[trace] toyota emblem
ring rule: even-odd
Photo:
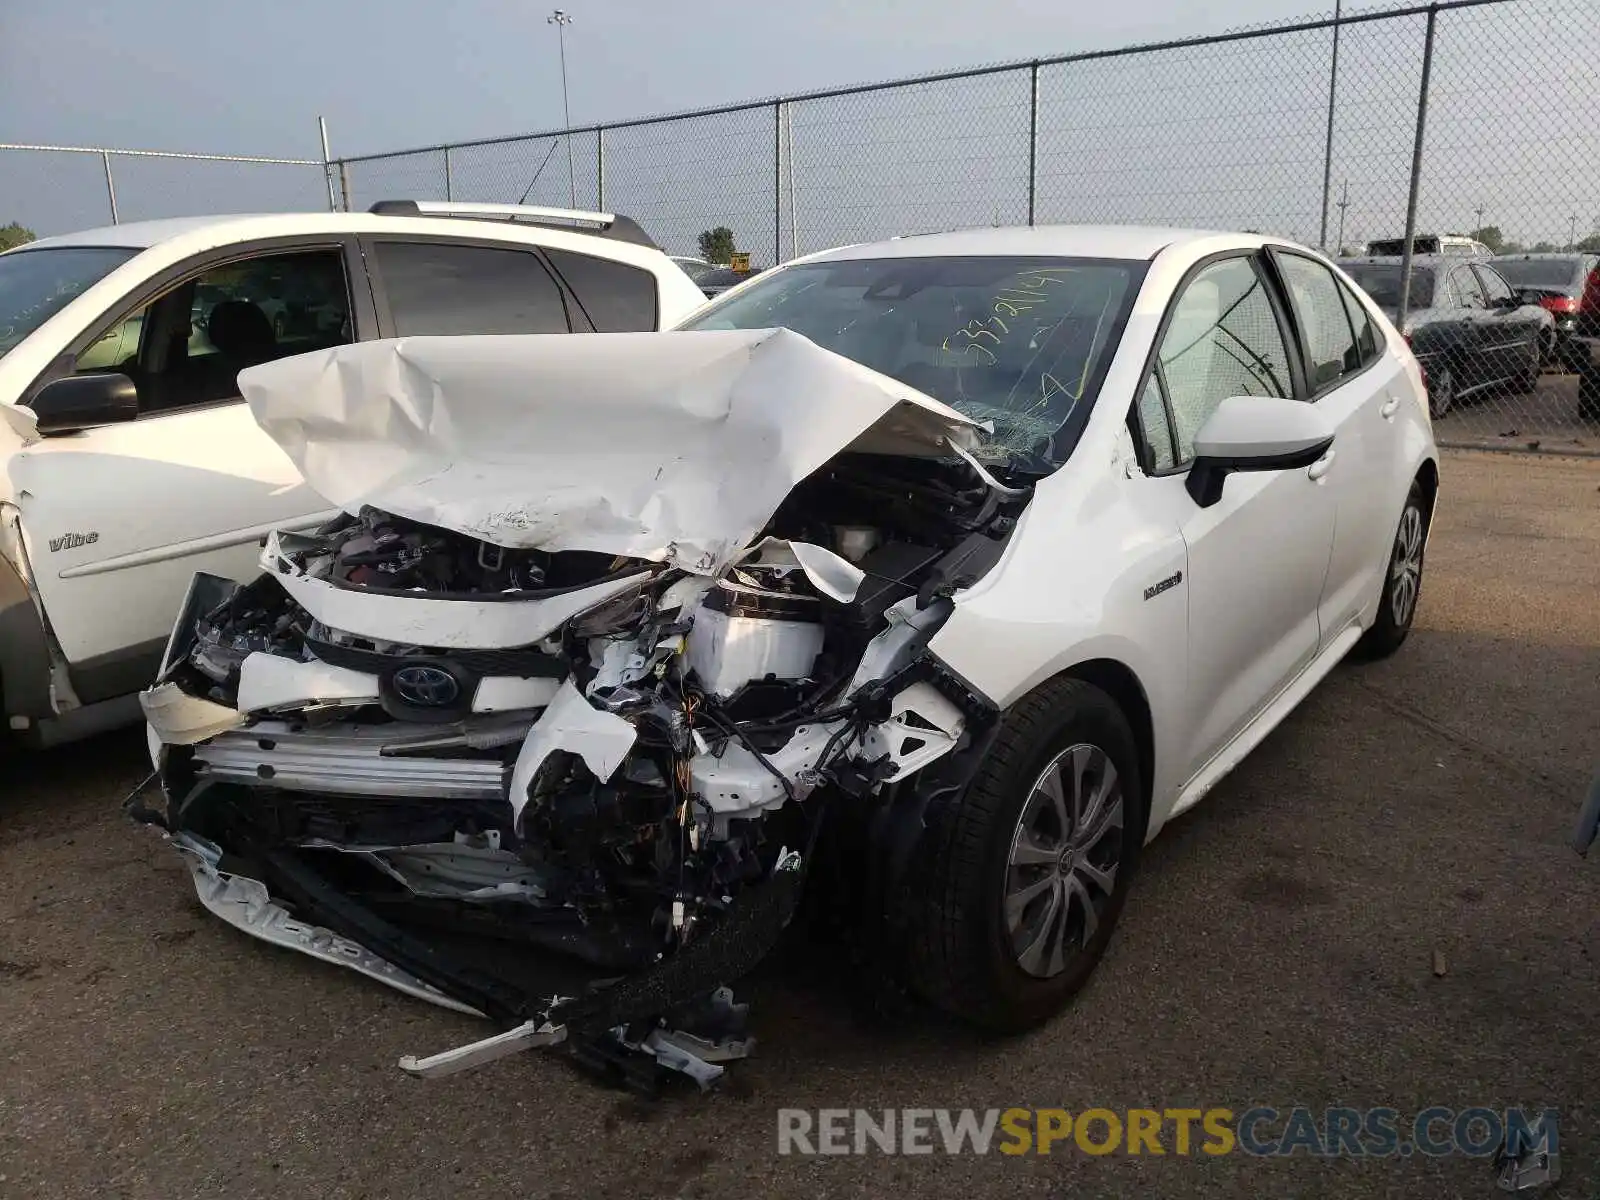
[[[441,708],[455,703],[461,695],[461,685],[451,673],[439,667],[427,665],[412,665],[399,668],[392,674],[391,685],[397,697],[406,703],[418,707]]]

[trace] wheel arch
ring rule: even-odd
[[[1414,478],[1421,486],[1431,522],[1439,485],[1439,477],[1437,460],[1431,457],[1423,459]]]
[[[1135,672],[1123,662],[1110,658],[1093,658],[1076,663],[1059,672],[1057,676],[1079,679],[1104,691],[1114,700],[1128,722],[1138,747],[1141,790],[1147,829],[1153,796],[1156,753],[1153,714],[1144,686]]]

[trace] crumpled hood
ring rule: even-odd
[[[15,404],[0,401],[0,450],[11,444],[27,445],[38,440],[36,420],[32,410]]]
[[[702,574],[717,574],[757,535],[795,484],[844,449],[923,456],[981,444],[981,426],[928,396],[784,329],[612,334],[418,337],[355,344],[278,361],[241,372],[238,381],[258,423],[287,453],[313,489],[349,513],[371,506],[509,548],[592,551],[662,561]]]

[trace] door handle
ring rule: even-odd
[[[1400,405],[1399,397],[1391,395],[1385,399],[1379,410],[1380,416],[1387,420],[1393,419]]]
[[[1335,452],[1330,449],[1319,459],[1310,465],[1307,472],[1309,478],[1314,481],[1322,479],[1330,469],[1335,459]]]

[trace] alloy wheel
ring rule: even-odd
[[[1390,596],[1391,614],[1397,627],[1404,628],[1413,614],[1420,588],[1423,546],[1423,520],[1421,510],[1415,504],[1408,504],[1403,512],[1397,533],[1392,563]]]
[[[1437,419],[1447,414],[1454,405],[1454,395],[1453,374],[1448,366],[1440,366],[1435,371],[1430,372],[1428,393],[1431,418]]]
[[[1063,750],[1042,770],[1023,805],[1011,843],[1002,911],[1015,962],[1025,973],[1040,978],[1051,978],[1065,970],[1071,953],[1088,945],[1099,928],[1101,917],[1115,889],[1123,843],[1124,799],[1119,776],[1108,755],[1100,747],[1080,743]]]

